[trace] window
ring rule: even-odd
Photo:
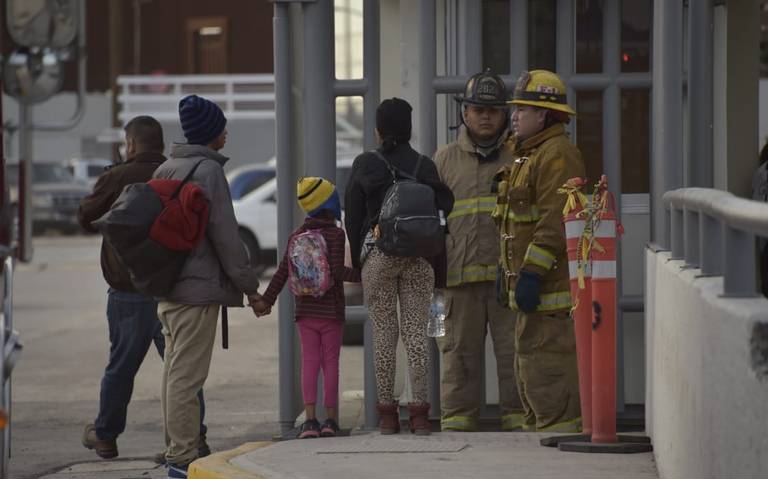
[[[621,14],[621,72],[646,72],[650,70],[651,30],[652,14],[652,5],[651,0],[623,0]]]
[[[591,183],[598,181],[603,171],[603,96],[602,91],[579,91],[576,96],[576,142],[586,166],[587,179]]]
[[[510,72],[510,15],[509,0],[484,0],[482,6],[482,44],[483,68],[489,67],[493,71],[500,74],[504,74]]]
[[[622,193],[648,193],[650,188],[650,113],[649,90],[623,90],[621,94],[621,164],[622,176],[621,189]]]
[[[602,61],[603,49],[603,0],[577,0],[576,5],[576,73],[600,73],[603,69]]]
[[[556,71],[556,0],[528,0],[528,58],[529,70],[542,69]]]

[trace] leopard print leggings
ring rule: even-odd
[[[396,348],[399,334],[403,339],[408,360],[408,370],[413,393],[413,403],[427,403],[427,394],[429,358],[425,332],[434,281],[434,273],[430,264],[423,258],[394,257],[374,248],[368,257],[362,269],[362,280],[366,302],[372,322],[373,328],[375,374],[378,393],[378,402],[386,404],[394,403],[393,395],[396,366]],[[400,320],[398,325],[397,305],[399,300],[400,306]]]

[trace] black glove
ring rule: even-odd
[[[514,294],[518,309],[526,313],[530,313],[536,310],[537,306],[541,303],[540,296],[540,286],[541,278],[537,275],[533,273],[525,271],[521,271],[516,286]]]

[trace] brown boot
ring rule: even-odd
[[[409,403],[408,407],[409,411],[409,423],[411,432],[417,435],[431,435],[431,426],[428,419],[428,415],[430,407],[430,403]]]
[[[100,457],[104,459],[110,459],[118,456],[118,451],[115,439],[109,440],[103,440],[98,437],[95,428],[93,424],[88,424],[85,428],[82,439],[83,446],[89,449],[93,449],[97,454]]]
[[[379,425],[380,433],[384,435],[398,434],[400,430],[400,425],[398,411],[398,404],[386,404],[378,403],[377,408],[380,418]]]

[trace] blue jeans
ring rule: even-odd
[[[110,288],[108,293],[107,314],[110,343],[109,361],[101,382],[99,413],[95,421],[95,431],[101,440],[114,440],[125,430],[128,405],[132,395],[135,377],[152,343],[153,343],[162,359],[165,348],[165,343],[160,322],[157,317],[157,302],[152,298],[140,294],[120,291]],[[201,388],[198,394],[201,407],[200,428],[201,435],[205,435],[207,429],[203,422],[205,413],[203,392]]]

